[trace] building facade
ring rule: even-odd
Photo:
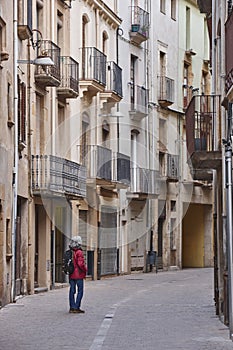
[[[62,271],[62,255],[73,235],[81,235],[90,279],[99,279],[104,276],[128,273],[137,270],[150,272],[155,264],[161,269],[213,266],[213,250],[212,219],[213,211],[212,186],[213,176],[207,172],[205,178],[200,168],[196,169],[192,162],[187,129],[192,129],[193,114],[200,116],[199,108],[207,102],[210,91],[208,24],[205,14],[200,14],[196,1],[160,1],[159,5],[150,0],[127,1],[75,0],[14,0],[10,12],[6,0],[0,4],[1,104],[0,154],[1,158],[0,199],[1,231],[0,260],[0,300],[2,305],[15,300],[18,295],[53,288],[59,283],[68,282]],[[204,133],[195,127],[196,147],[206,146],[210,136],[203,140]]]

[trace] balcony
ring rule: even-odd
[[[107,62],[106,81],[106,87],[105,91],[100,93],[100,97],[102,101],[102,103],[106,103],[110,104],[110,108],[111,108],[118,102],[122,99],[122,70],[115,62],[111,61]]]
[[[68,197],[72,199],[82,198],[86,196],[86,169],[81,165],[72,161],[60,157],[49,155],[32,155],[32,191],[35,196],[56,197],[60,197],[64,196]]]
[[[225,25],[225,45],[226,69],[226,75],[225,88],[226,96],[230,102],[233,98],[233,48],[231,44],[233,33],[233,10],[229,11],[229,12],[227,21]]]
[[[206,180],[208,181],[212,179],[212,169],[216,169],[220,167],[222,162],[220,141],[218,145],[214,146],[214,137],[220,140],[220,132],[216,127],[219,120],[221,120],[221,107],[220,102],[221,96],[217,95],[198,95],[193,97],[185,113],[186,117],[186,135],[188,155],[188,161],[194,180]]]
[[[61,81],[60,72],[60,49],[56,44],[49,40],[43,40],[40,42],[40,46],[38,49],[38,56],[49,56],[53,60],[54,64],[53,66],[42,66],[40,65],[36,66],[35,71],[35,82],[39,85],[43,87],[43,88],[47,86],[55,86],[55,87],[59,86]]]
[[[143,118],[147,116],[148,112],[148,91],[145,87],[132,84],[130,84],[130,91],[131,103],[130,108],[131,108],[129,112],[131,119],[137,121],[141,121]]]
[[[81,78],[79,84],[83,95],[87,95],[91,97],[95,96],[99,92],[104,92],[106,85],[106,55],[94,47],[85,47],[81,49],[82,64],[81,69]]]
[[[130,158],[123,154],[118,152],[114,152],[110,149],[102,146],[96,145],[89,145],[83,146],[77,145],[78,154],[78,158],[83,165],[87,168],[87,183],[90,185],[99,185],[108,188],[112,189],[119,188],[125,188],[129,186],[130,182]]]
[[[131,9],[131,28],[129,33],[131,42],[136,43],[134,44],[139,45],[143,42],[146,41],[149,37],[149,13],[145,11],[141,8],[138,6],[132,6]]]
[[[127,193],[127,198],[130,199],[134,199],[143,200],[147,198],[157,198],[159,194],[160,180],[160,178],[159,171],[155,170],[145,169],[137,167],[133,167],[132,169],[131,167],[131,183],[130,192]]]
[[[158,79],[158,103],[159,103],[161,107],[167,107],[173,104],[174,102],[174,80],[171,79],[165,76],[159,76]]]
[[[67,98],[77,98],[79,94],[79,66],[77,62],[72,58],[68,56],[62,56],[60,57],[61,79],[61,83],[59,87],[57,89],[58,98],[62,100],[66,99]]]
[[[205,13],[208,14],[212,12],[212,0],[197,0],[197,3],[201,13]]]
[[[179,181],[179,173],[180,175],[179,167],[179,163],[180,159],[179,155],[175,155],[167,153],[165,155],[164,153],[164,158],[162,164],[160,164],[160,174],[161,178],[169,182],[175,182]]]
[[[129,157],[124,154],[117,152],[114,154],[113,173],[113,180],[116,184],[116,188],[126,188],[130,186],[130,181],[131,177],[130,170],[130,157]]]
[[[78,145],[77,148],[79,161],[82,165],[86,167],[87,171],[87,184],[92,185],[112,186],[113,176],[113,157],[112,150],[102,146],[94,145],[90,145],[82,146]]]

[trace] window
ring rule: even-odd
[[[108,36],[106,32],[103,32],[102,37],[102,52],[105,54],[107,54],[107,42]]]
[[[105,120],[104,119],[102,126],[102,137],[103,145],[107,147],[108,146],[107,144],[109,140],[110,132],[110,127],[107,121]]]
[[[64,43],[64,39],[63,24],[63,15],[59,10],[57,13],[57,43],[59,47],[63,48]]]
[[[191,48],[190,45],[190,8],[188,7],[186,7],[186,50],[189,50]]]
[[[82,128],[81,141],[80,160],[82,164],[87,166],[88,164],[88,152],[90,152],[89,148],[90,138],[90,133],[89,126],[90,122],[89,117],[85,112],[82,117]]]
[[[21,82],[19,78],[18,79],[18,140],[21,145],[25,144],[26,140],[26,86],[24,82]]]
[[[160,76],[166,76],[166,54],[164,52],[160,51],[159,53],[159,57],[160,63],[159,61],[160,66],[159,68],[160,72]]]
[[[12,127],[14,125],[13,112],[13,108],[12,91],[12,87],[10,83],[8,83],[7,90],[7,108],[8,118],[8,122],[7,122],[9,127]]]
[[[9,56],[9,55],[6,51],[6,24],[2,19],[0,16],[0,61],[7,60],[8,60]]]
[[[166,11],[165,13],[166,5],[166,0],[160,0],[160,12],[164,13],[165,15]]]
[[[135,108],[136,97],[135,94],[135,89],[136,71],[136,67],[137,57],[133,55],[131,55],[130,70],[130,98],[131,110],[134,110]]]
[[[201,89],[201,93],[203,94],[207,94],[207,81],[208,75],[207,73],[203,71],[202,74]]]
[[[7,256],[11,257],[10,256],[12,253],[11,235],[10,224],[10,219],[7,218],[6,221],[6,252]]]
[[[172,218],[170,222],[170,250],[172,250],[176,249],[175,244],[175,231],[176,219]]]
[[[87,26],[88,20],[86,16],[83,16],[82,19],[82,78],[85,79],[85,69],[86,53],[85,49],[86,45],[87,30]]]
[[[176,0],[171,0],[171,18],[175,20],[176,20]]]
[[[171,201],[171,211],[174,212],[176,211],[176,201],[172,200]]]
[[[191,66],[189,64],[185,63],[184,65],[183,78],[183,108],[187,108],[188,105],[190,101],[192,94],[191,86],[189,77],[190,73]]]
[[[164,148],[165,149],[166,149],[167,143],[167,125],[165,120],[163,119],[159,119],[159,140],[161,144]]]

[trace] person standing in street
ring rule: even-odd
[[[69,291],[69,302],[70,308],[69,312],[72,313],[84,313],[85,311],[80,308],[84,292],[84,279],[86,278],[87,268],[86,266],[82,249],[82,240],[80,236],[76,236],[71,239],[70,247],[73,251],[73,255],[74,271],[69,277],[70,290]],[[77,294],[75,299],[75,296],[76,292]]]

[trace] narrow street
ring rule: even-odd
[[[86,281],[84,298],[82,304],[85,314],[69,314],[68,297],[68,287],[62,288],[45,293],[41,293],[19,299],[15,304],[9,304],[0,310],[0,350],[6,350],[61,350],[65,349],[94,350],[100,349],[105,350],[147,350],[151,349],[162,350],[174,350],[178,349],[189,350],[213,350],[232,349],[233,345],[229,338],[228,328],[223,325],[215,314],[213,295],[213,269],[187,269],[180,271],[175,271],[143,274],[139,273],[95,281]]]

